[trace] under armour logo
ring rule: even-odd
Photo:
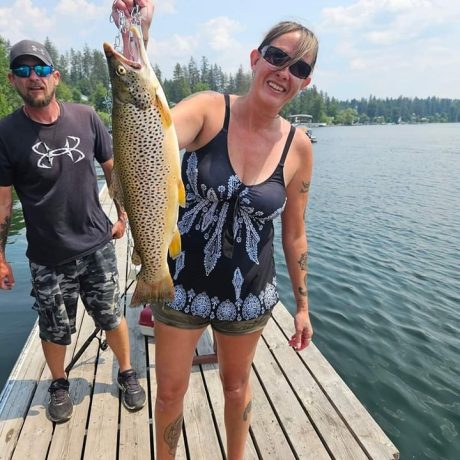
[[[44,55],[45,53],[44,49],[32,44],[32,50],[41,54]]]
[[[50,149],[45,142],[41,141],[35,144],[32,148],[33,152],[40,156],[37,165],[39,168],[52,169],[54,158],[59,156],[66,155],[71,159],[74,164],[85,158],[84,153],[76,148],[80,145],[80,138],[72,136],[67,136],[66,139],[65,146],[55,149]]]

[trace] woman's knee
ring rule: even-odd
[[[239,402],[244,403],[246,400],[249,387],[249,379],[244,377],[237,379],[231,378],[227,378],[221,375],[222,386],[225,399],[230,402],[237,403]]]
[[[188,385],[183,383],[174,383],[170,381],[166,381],[164,384],[158,383],[156,397],[156,401],[157,407],[161,410],[167,410],[171,406],[177,405],[178,403],[182,404],[185,395],[187,390]]]

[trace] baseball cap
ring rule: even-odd
[[[16,59],[22,56],[27,55],[33,56],[41,60],[44,64],[54,66],[50,55],[44,45],[38,42],[30,40],[23,40],[13,45],[10,51],[10,69]]]

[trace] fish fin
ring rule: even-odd
[[[180,254],[181,250],[181,240],[180,233],[177,226],[176,226],[171,242],[169,246],[169,253],[170,257],[174,259],[175,258]]]
[[[142,261],[141,262],[141,258],[135,247],[134,246],[132,253],[131,260],[134,265],[141,265]]]
[[[185,188],[183,183],[181,179],[179,179],[178,186],[178,192],[179,192],[178,196],[178,200],[179,204],[181,207],[185,207],[186,203],[186,199]]]
[[[172,120],[169,108],[166,101],[157,93],[156,98],[156,105],[158,109],[160,112],[162,122],[164,127],[167,128],[171,126],[172,124]]]
[[[123,209],[125,209],[124,202],[124,196],[123,191],[118,172],[118,169],[114,166],[111,172],[111,176],[109,190],[109,194],[112,199],[117,202],[119,206]]]
[[[131,308],[142,304],[151,303],[160,303],[169,302],[174,299],[174,286],[169,272],[167,272],[163,279],[162,279],[157,282],[150,283],[145,280],[141,273],[138,279],[130,304]]]

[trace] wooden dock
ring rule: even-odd
[[[74,406],[73,417],[68,423],[56,425],[47,419],[45,409],[51,377],[44,359],[36,325],[32,331],[0,397],[0,459],[34,460],[155,459],[153,410],[156,390],[154,357],[155,340],[141,334],[137,322],[141,308],[127,308],[126,312],[130,333],[132,362],[148,395],[148,404],[138,413],[129,413],[121,404],[116,379],[118,367],[111,350],[101,351],[97,340],[93,340],[70,372],[69,378]],[[252,381],[254,395],[252,424],[245,459],[308,459],[312,460],[333,459],[398,459],[400,453],[314,345],[296,354],[287,344],[293,325],[292,317],[282,304],[278,304],[258,346],[253,366]],[[217,364],[202,364],[193,367],[184,410],[184,426],[176,459],[204,460],[224,458],[225,434],[223,422],[223,399]],[[123,305],[128,305],[133,290],[126,238],[116,241]],[[95,329],[94,324],[82,307],[79,312],[77,333],[67,353],[68,362]],[[197,355],[212,353],[212,334],[206,331],[197,349]],[[101,197],[105,210],[113,219],[114,209],[104,188]]]

